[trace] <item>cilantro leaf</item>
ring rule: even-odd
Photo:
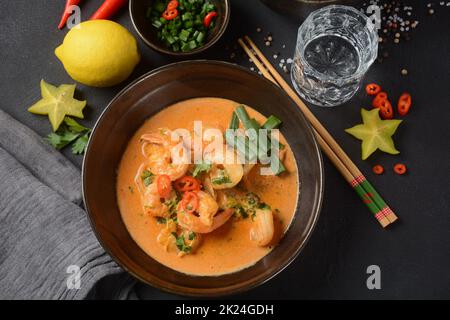
[[[62,141],[61,136],[53,132],[49,134],[46,139],[54,148],[59,149]]]
[[[193,172],[193,176],[196,177],[202,173],[205,172],[205,173],[209,171],[211,168],[212,164],[208,162],[201,162],[203,163],[196,164],[196,165]]]
[[[178,236],[176,232],[174,232],[171,234],[175,237],[176,241],[176,245],[179,250],[185,253],[189,253],[192,251],[192,247],[188,245],[186,245],[184,235]],[[190,235],[189,236],[190,238]]]
[[[69,117],[65,117],[64,119],[64,123],[68,126],[71,131],[79,133],[90,131],[92,130],[79,124],[78,122],[73,119]]]
[[[89,138],[89,133],[86,133],[78,138],[74,143],[72,146],[72,153],[75,154],[83,154],[85,151]]]
[[[141,179],[142,179],[145,186],[149,186],[153,181],[154,175],[151,171],[147,170],[144,170],[141,175]]]
[[[225,175],[221,176],[220,176],[211,180],[212,183],[218,185],[226,184],[227,183],[231,183],[231,181],[229,177]]]
[[[57,131],[49,134],[46,139],[50,145],[59,150],[63,148],[72,143],[72,154],[82,154],[85,152],[91,131],[92,130],[81,125],[70,117],[65,117],[63,123],[59,127]]]
[[[48,135],[46,139],[53,147],[59,150],[63,148],[74,141],[74,140],[78,138],[80,134],[70,132],[66,126],[62,125],[61,125],[57,132],[53,132]]]

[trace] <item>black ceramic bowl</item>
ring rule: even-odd
[[[203,46],[188,52],[175,52],[171,50],[157,38],[157,30],[152,25],[150,20],[146,16],[147,8],[152,5],[153,0],[130,0],[129,5],[129,10],[132,23],[141,39],[151,48],[161,53],[176,56],[191,56],[206,50],[217,42],[224,33],[228,24],[230,16],[230,4],[229,0],[209,0],[216,5],[218,15],[215,21],[215,26],[209,33],[207,40]]]
[[[141,281],[167,291],[180,294],[198,296],[211,296],[235,293],[254,287],[270,279],[291,263],[305,245],[318,219],[323,193],[323,171],[321,154],[310,127],[296,105],[282,90],[269,81],[242,67],[224,62],[202,60],[181,62],[162,67],[143,76],[121,91],[109,104],[97,122],[91,136],[83,165],[83,193],[85,205],[95,234],[104,248],[118,264]],[[191,276],[173,270],[159,263],[146,254],[131,237],[122,220],[117,203],[116,194],[116,172],[123,153],[129,140],[144,121],[166,107],[180,101],[197,97],[218,97],[225,98],[249,105],[265,115],[273,114],[283,120],[281,131],[293,150],[297,163],[300,183],[299,190],[299,199],[294,218],[285,236],[270,253],[254,265],[238,272],[215,277],[205,276]]]

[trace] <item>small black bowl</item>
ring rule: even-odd
[[[203,46],[188,52],[175,52],[171,50],[157,38],[157,30],[152,25],[150,20],[146,16],[147,8],[152,5],[153,0],[131,0],[129,3],[129,10],[132,23],[140,38],[151,48],[161,53],[174,56],[190,56],[204,51],[216,43],[224,33],[228,24],[230,16],[230,4],[229,0],[210,0],[210,2],[216,5],[218,15],[215,21],[215,28],[209,32],[206,42]]]

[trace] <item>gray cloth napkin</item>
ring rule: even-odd
[[[119,299],[129,298],[134,282],[104,251],[93,234],[85,213],[80,206],[81,202],[81,176],[79,170],[60,153],[55,150],[33,131],[15,120],[0,109],[0,299],[84,299],[99,280],[107,276],[117,275],[116,286],[106,298]]]

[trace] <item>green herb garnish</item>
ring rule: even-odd
[[[249,215],[247,211],[241,206],[240,205],[236,207],[235,208],[235,216],[245,219],[249,217]]]
[[[168,200],[166,200],[164,204],[169,208],[169,211],[171,215],[171,217],[176,216],[176,212],[177,206],[180,200],[180,198],[178,194],[177,195],[173,197]]]
[[[189,234],[189,240],[191,241],[195,239],[196,235],[197,234],[191,231]]]
[[[213,184],[220,185],[224,184],[231,183],[231,179],[229,177],[225,172],[224,170],[220,170],[222,171],[220,175],[218,177],[211,179],[211,181]]]
[[[267,204],[263,202],[262,202],[258,204],[257,208],[260,209],[264,210],[266,209],[271,210],[271,207]]]
[[[171,234],[175,237],[176,241],[176,245],[179,250],[185,253],[189,253],[192,251],[192,247],[188,245],[186,245],[184,235],[182,235],[178,236],[176,232],[174,232]]]
[[[144,170],[141,175],[141,178],[145,186],[149,186],[153,181],[154,175],[151,171],[147,170]]]
[[[196,164],[196,165],[193,172],[193,177],[196,177],[202,173],[206,173],[209,172],[212,166],[212,164],[208,162],[201,162],[203,163]]]
[[[271,115],[265,123],[261,126],[254,118],[250,118],[246,110],[244,105],[238,105],[234,111],[229,127],[225,134],[225,138],[228,145],[236,149],[239,154],[246,157],[246,160],[251,161],[258,160],[263,163],[270,159],[268,157],[272,152],[271,147],[272,143],[279,146],[280,150],[285,147],[278,141],[271,141],[271,130],[277,128],[281,125],[281,120],[275,116]],[[270,160],[271,168],[275,175],[278,175],[287,170],[277,155],[271,162]],[[247,131],[248,136],[242,137],[239,139],[232,132],[238,129],[239,125],[239,121]],[[267,130],[265,139],[262,139],[260,132],[261,129]],[[249,133],[253,133],[254,139],[250,139]]]
[[[166,224],[167,220],[166,218],[160,217],[156,217],[156,220],[158,224]]]
[[[72,154],[83,154],[87,146],[91,129],[81,125],[73,119],[69,117],[65,117],[63,123],[59,127],[57,131],[49,134],[46,139],[53,147],[59,150],[63,148],[72,143]]]
[[[246,198],[248,205],[253,206],[257,205],[260,201],[260,199],[255,193],[249,192],[248,194],[247,192]]]

